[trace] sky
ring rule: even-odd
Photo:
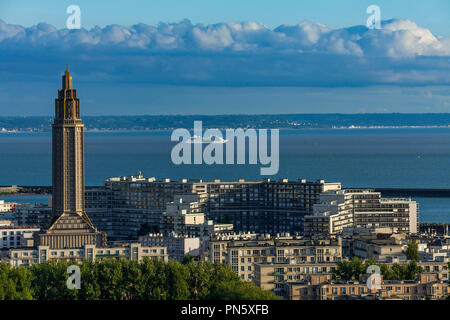
[[[450,0],[410,1],[320,0],[312,1],[286,0],[234,1],[213,0],[89,1],[45,1],[1,0],[0,5],[0,115],[52,115],[56,96],[67,61],[85,115],[286,113],[331,113],[398,112],[450,112]],[[81,30],[68,30],[66,8],[74,3],[81,8]],[[381,11],[381,29],[370,30],[365,27],[367,18],[366,7],[377,4]]]

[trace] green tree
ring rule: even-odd
[[[34,298],[40,300],[69,300],[77,298],[77,289],[73,290],[69,290],[66,283],[69,276],[67,272],[68,262],[64,261],[52,261],[39,264],[35,264],[31,266],[32,277],[31,286]]]
[[[0,300],[8,299],[75,300],[73,299],[91,300],[106,299],[110,300],[129,299],[171,299],[175,300],[184,299],[276,299],[277,297],[271,293],[260,289],[252,283],[241,281],[231,267],[227,265],[191,261],[181,264],[173,260],[166,262],[158,259],[152,260],[144,257],[143,262],[112,259],[107,259],[100,261],[85,261],[79,265],[81,273],[81,289],[68,290],[66,283],[69,276],[66,268],[74,262],[60,261],[53,261],[30,266],[13,267],[5,263],[0,263]]]
[[[406,253],[408,261],[409,260],[420,261],[420,257],[418,251],[418,245],[415,241],[411,240],[409,240],[407,244],[407,248]]]
[[[336,274],[340,279],[345,280],[350,280],[354,279],[357,280],[361,274],[365,274],[366,271],[368,266],[366,262],[366,264],[360,259],[355,257],[350,261],[346,260],[342,260],[338,261],[337,265]]]

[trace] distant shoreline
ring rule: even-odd
[[[305,127],[301,128],[289,127],[254,127],[240,128],[244,130],[251,129],[267,129],[290,130],[346,130],[361,129],[365,130],[378,129],[441,129],[450,128],[450,124],[445,126],[360,126],[338,127],[310,127],[312,128]],[[128,133],[151,132],[170,132],[179,128],[168,128],[166,129],[152,129],[144,130],[122,129],[108,129],[102,130],[90,129],[86,129],[84,133]],[[22,130],[12,130],[10,131],[0,131],[0,134],[22,134],[45,133],[51,133],[51,131],[42,131],[34,130],[36,131]],[[221,130],[232,129],[239,129],[239,128],[221,127],[206,127],[206,126],[202,129],[207,129],[212,128]],[[193,128],[188,128],[188,130],[193,130]]]

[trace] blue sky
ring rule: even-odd
[[[226,21],[258,21],[271,28],[284,24],[296,24],[304,20],[320,22],[332,28],[340,28],[355,25],[365,24],[367,17],[365,10],[370,4],[377,4],[382,10],[382,20],[388,20],[393,18],[402,19],[410,19],[426,27],[436,34],[450,36],[450,0],[427,0],[422,1],[400,0],[279,0],[225,0],[191,0],[187,1],[175,0],[117,0],[113,1],[103,0],[55,0],[51,1],[9,0],[1,0],[0,5],[0,18],[9,23],[20,24],[24,26],[29,26],[42,22],[46,22],[58,28],[64,28],[66,17],[65,9],[72,4],[76,4],[82,9],[83,27],[90,28],[96,25],[103,26],[110,24],[118,24],[129,26],[140,22],[153,25],[162,22],[178,22],[187,18],[194,23],[209,24]]]
[[[272,0],[250,1],[220,0],[86,1],[43,1],[1,0],[0,8],[0,112],[5,115],[50,115],[53,111],[53,101],[67,60],[74,77],[74,85],[78,88],[84,114],[218,114],[235,113],[416,112],[450,112],[450,0],[413,1],[376,1],[354,0],[328,1]],[[66,8],[72,4],[80,5],[82,30],[65,30]],[[371,3],[381,7],[382,30],[369,30],[364,27],[367,18],[366,9]]]

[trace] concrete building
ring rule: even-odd
[[[305,281],[294,283],[285,283],[285,298],[292,300],[340,300],[363,299],[400,300],[422,300],[426,298],[434,300],[441,300],[446,298],[449,294],[448,281],[439,280],[436,274],[432,273],[424,273],[416,276],[416,280],[394,281],[381,281],[381,289],[377,290],[368,288],[365,281],[316,281],[317,276]]]
[[[352,227],[361,228],[389,228],[395,233],[417,234],[418,230],[418,207],[416,202],[410,199],[398,198],[381,198],[381,193],[368,189],[346,189],[325,192],[321,194],[318,203],[313,205],[313,214],[305,216],[305,227],[304,232],[305,236],[314,236],[321,235],[325,236],[338,234],[342,232],[344,228]]]
[[[27,204],[21,204],[16,206],[15,215],[18,225],[37,225],[44,229],[49,228],[52,217],[52,207],[48,205],[42,204],[33,204],[35,205]]]
[[[62,89],[58,90],[58,96],[55,100],[55,117],[52,127],[52,219],[50,227],[43,233],[39,235],[39,245],[54,249],[79,248],[88,245],[102,246],[106,244],[106,234],[97,230],[92,223],[86,213],[85,208],[84,165],[84,126],[81,120],[80,101],[77,97],[77,91],[72,88],[72,77],[67,68],[62,79]]]
[[[167,259],[167,249],[163,247],[153,247],[143,246],[139,243],[126,243],[114,246],[106,246],[106,232],[100,232],[94,227],[85,210],[84,163],[84,128],[80,116],[80,102],[77,96],[77,92],[72,87],[72,78],[67,68],[62,80],[63,88],[58,91],[58,97],[55,101],[55,118],[52,126],[53,148],[52,154],[53,186],[51,206],[39,208],[38,213],[48,214],[49,208],[51,208],[51,215],[50,226],[42,233],[36,235],[37,241],[32,248],[24,248],[10,249],[8,257],[11,265],[15,266],[32,264],[50,260],[66,260],[79,262],[84,259],[97,260],[107,258],[125,258],[131,260],[140,260],[144,257]]]
[[[197,193],[201,213],[205,213],[207,219],[212,220],[216,223],[233,224],[236,230],[247,232],[268,233],[273,235],[284,232],[303,233],[303,216],[312,213],[312,205],[318,201],[320,192],[332,190],[340,190],[340,183],[328,183],[323,180],[308,182],[304,180],[290,181],[286,179],[275,181],[268,179],[260,181],[246,181],[241,178],[237,181],[223,182],[217,179],[207,182],[200,180],[193,180],[182,179],[175,181],[168,179],[157,180],[153,178],[146,178],[140,173],[135,177],[113,177],[106,180],[103,188],[89,190],[89,194],[86,198],[86,209],[95,226],[100,230],[107,232],[110,238],[115,240],[136,238],[150,232],[160,232],[159,227],[160,219],[168,204],[174,201],[175,195]]]
[[[214,225],[212,220],[207,220],[204,213],[201,211],[201,207],[198,201],[198,195],[194,193],[193,194],[175,195],[174,197],[174,201],[166,205],[166,209],[161,216],[159,227],[160,233],[167,234],[174,233],[178,235],[193,236],[202,237],[214,233]]]
[[[285,297],[286,283],[296,283],[302,281],[309,281],[315,284],[330,281],[335,278],[334,274],[337,268],[336,262],[312,262],[296,263],[293,261],[288,263],[266,262],[268,263],[256,263],[254,266],[254,271],[253,282],[259,287],[264,290],[268,290],[281,297]]]
[[[289,263],[279,263],[273,262],[259,263],[255,263],[254,270],[253,282],[262,289],[270,291],[281,297],[289,299],[316,300],[334,298],[340,295],[356,296],[363,297],[372,294],[367,290],[366,281],[337,281],[335,274],[337,267],[337,262],[305,263],[296,263],[292,261]],[[427,275],[434,274],[433,278],[432,282],[436,281],[440,285],[446,283],[448,287],[449,276],[447,263],[432,261],[422,261],[417,264],[423,269],[423,274]],[[328,285],[329,288],[338,287],[345,287],[346,295],[341,291],[335,292],[334,288],[326,292],[329,296],[321,296],[321,285]],[[386,263],[387,266],[392,267],[394,263]],[[402,261],[400,264],[408,263],[408,261]],[[385,282],[386,286],[389,288],[388,282]]]
[[[148,235],[139,237],[139,241],[142,245],[149,246],[159,246],[166,247],[169,259],[178,260],[176,261],[182,262],[184,257],[188,255],[195,256],[199,256],[201,247],[201,238],[187,235],[181,235],[172,233],[170,234],[148,234]]]
[[[209,261],[225,263],[231,266],[241,279],[248,280],[253,279],[254,265],[258,263],[309,263],[332,262],[339,261],[342,257],[340,239],[332,240],[316,240],[304,239],[287,235],[275,237],[265,236],[254,236],[250,235],[232,236],[220,236],[211,239],[209,245]]]
[[[0,200],[0,213],[13,211],[16,204],[16,203],[5,202],[4,200]]]
[[[146,257],[150,259],[160,259],[164,261],[169,261],[166,247],[152,246],[143,246],[139,243],[129,243],[113,246],[97,247],[94,245],[87,245],[77,248],[52,248],[48,246],[40,246],[33,248],[10,249],[9,254],[9,262],[12,266],[29,265],[54,260],[64,260],[74,262],[81,262],[85,260],[96,261],[100,261],[104,259],[122,259],[142,261],[142,259]]]
[[[222,234],[232,232],[234,226],[222,224],[215,225],[212,220],[207,220],[204,213],[200,212],[201,208],[198,202],[198,195],[194,193],[190,194],[175,195],[173,202],[167,204],[165,212],[162,214],[159,226],[161,233],[150,233],[144,236],[139,236],[139,242],[146,245],[161,245],[166,246],[168,250],[169,258],[174,259],[181,262],[186,255],[199,256],[207,246],[210,238],[218,234]]]
[[[4,225],[0,225],[0,250],[15,248],[26,247],[34,247],[34,235],[40,231],[40,226],[20,226]]]

